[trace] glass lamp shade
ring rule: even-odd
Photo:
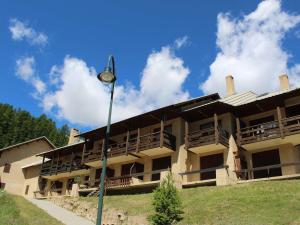
[[[112,83],[116,80],[116,76],[114,75],[109,67],[106,67],[104,71],[103,72],[98,74],[97,78],[102,82],[108,83]]]

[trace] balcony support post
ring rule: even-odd
[[[126,142],[126,155],[128,155],[129,142],[129,138],[130,134],[129,130],[127,131]]]
[[[81,163],[83,166],[84,162],[84,158],[86,150],[86,141],[83,146],[82,156]]]
[[[163,147],[164,137],[164,123],[163,119],[161,119],[160,128],[160,147],[162,148]]]
[[[102,142],[101,155],[100,157],[102,161],[102,157],[104,152],[105,143],[105,139],[103,139]]]
[[[50,175],[52,175],[52,170],[54,159],[54,155],[53,153],[52,157],[50,169]]]
[[[140,128],[138,128],[137,131],[137,141],[136,148],[136,152],[139,152],[140,138]]]
[[[240,146],[241,146],[241,133],[240,126],[240,122],[239,118],[236,118],[236,122],[237,132],[237,145]]]
[[[219,135],[218,122],[218,118],[216,113],[214,113],[214,123],[215,137],[215,144],[219,144]]]
[[[189,141],[188,136],[189,126],[188,121],[185,121],[185,149],[188,149],[189,144],[188,141],[189,143],[188,139]]]
[[[72,169],[73,165],[73,162],[75,157],[74,156],[74,151],[72,151],[71,154],[70,167],[70,172],[72,172],[72,171],[73,167]]]
[[[278,122],[279,123],[280,135],[283,140],[284,137],[283,127],[282,120],[282,116],[280,107],[279,106],[275,109],[277,110]]]
[[[58,154],[56,166],[56,176],[58,171],[57,172],[58,169],[59,159],[60,157],[59,156],[59,152],[58,150]]]

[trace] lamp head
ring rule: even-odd
[[[98,74],[97,77],[101,82],[108,83],[113,83],[116,79],[116,77],[111,70],[111,68],[109,67],[105,67],[104,71]]]

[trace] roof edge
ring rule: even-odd
[[[36,138],[26,141],[20,143],[5,147],[5,148],[0,149],[0,152],[8,150],[14,148],[27,144],[31,143],[32,142],[43,140],[45,140],[48,144],[50,146],[53,148],[57,148],[56,147],[46,136],[42,136],[37,138]]]

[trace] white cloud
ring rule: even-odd
[[[184,35],[186,36],[181,37],[176,39],[174,43],[175,43],[175,47],[178,49],[187,44],[188,40],[188,36]]]
[[[28,83],[32,84],[35,87],[36,93],[34,93],[34,97],[35,96],[39,95],[45,92],[46,88],[46,86],[44,82],[40,80],[36,73],[35,62],[35,61],[34,57],[30,56],[32,57],[23,57],[19,58],[16,62],[16,75],[20,78]]]
[[[89,126],[95,126],[104,125],[107,119],[109,99],[109,88],[100,83],[96,77],[96,72],[94,68],[90,67],[81,59],[73,57],[67,56],[62,66],[52,66],[52,82],[56,87],[54,91],[46,93],[43,99],[43,106],[46,111],[50,111],[63,118],[73,123]],[[146,65],[142,73],[142,77],[138,88],[130,84],[116,86],[115,91],[112,121],[118,121],[143,112],[159,107],[185,100],[189,98],[189,93],[183,90],[183,85],[190,71],[183,64],[183,60],[175,56],[171,47],[163,47],[160,51],[151,53],[148,57]]]
[[[36,45],[43,46],[47,44],[48,42],[48,37],[44,33],[35,31],[34,29],[28,26],[29,25],[15,18],[10,20],[10,24],[9,29],[12,35],[12,39],[17,41],[26,40],[32,45]]]
[[[240,18],[232,18],[230,14],[219,13],[218,18],[217,44],[219,51],[214,61],[210,66],[210,74],[206,81],[199,86],[206,93],[219,92],[225,96],[225,76],[229,74],[234,76],[236,85],[235,86],[237,92],[252,90],[258,93],[275,90],[279,87],[278,76],[283,73],[292,73],[290,77],[292,85],[299,85],[300,70],[297,64],[292,68],[288,68],[288,59],[293,56],[282,48],[282,42],[286,33],[297,25],[300,21],[300,16],[288,13],[283,11],[279,0],[267,0],[261,2],[253,12]]]

